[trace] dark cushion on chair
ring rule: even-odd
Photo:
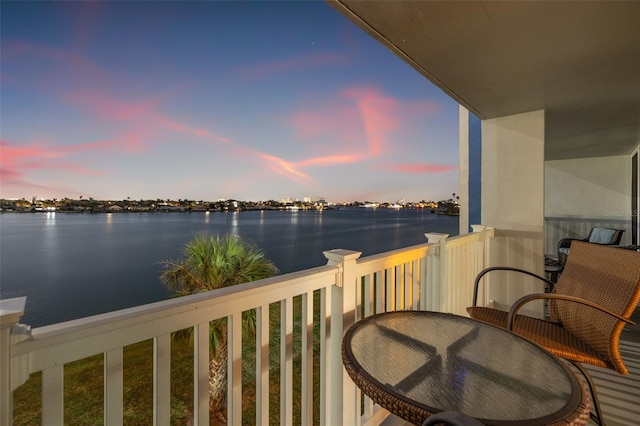
[[[594,227],[591,232],[588,242],[592,243],[603,244],[612,244],[614,241],[614,235],[616,234],[617,230],[609,228]]]

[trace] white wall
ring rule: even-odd
[[[592,227],[599,226],[625,230],[620,241],[621,246],[631,244],[631,156],[613,156],[549,161],[545,162],[545,254],[556,257],[558,241],[563,238],[586,238]]]
[[[629,220],[629,215],[631,199],[631,156],[616,156],[549,161],[545,162],[545,217],[568,217],[602,219],[624,219]]]

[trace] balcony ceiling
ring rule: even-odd
[[[546,110],[546,155],[546,160],[629,154],[640,144],[640,1],[613,2],[609,1],[559,2],[531,1],[375,1],[327,0],[332,6],[386,46],[461,104],[481,118],[487,119],[542,109]]]

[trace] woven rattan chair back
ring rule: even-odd
[[[554,292],[584,299],[597,303],[626,318],[630,318],[640,301],[640,256],[638,252],[578,241],[574,241],[571,246],[571,251],[564,269],[555,287]],[[555,319],[561,323],[563,327],[597,351],[606,363],[622,374],[628,373],[619,352],[619,339],[625,323],[609,315],[580,304],[557,300],[552,308]]]

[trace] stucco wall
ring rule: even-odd
[[[630,179],[631,167],[629,155],[604,157],[549,161],[545,161],[545,217],[568,217],[602,219],[630,219],[631,187]]]

